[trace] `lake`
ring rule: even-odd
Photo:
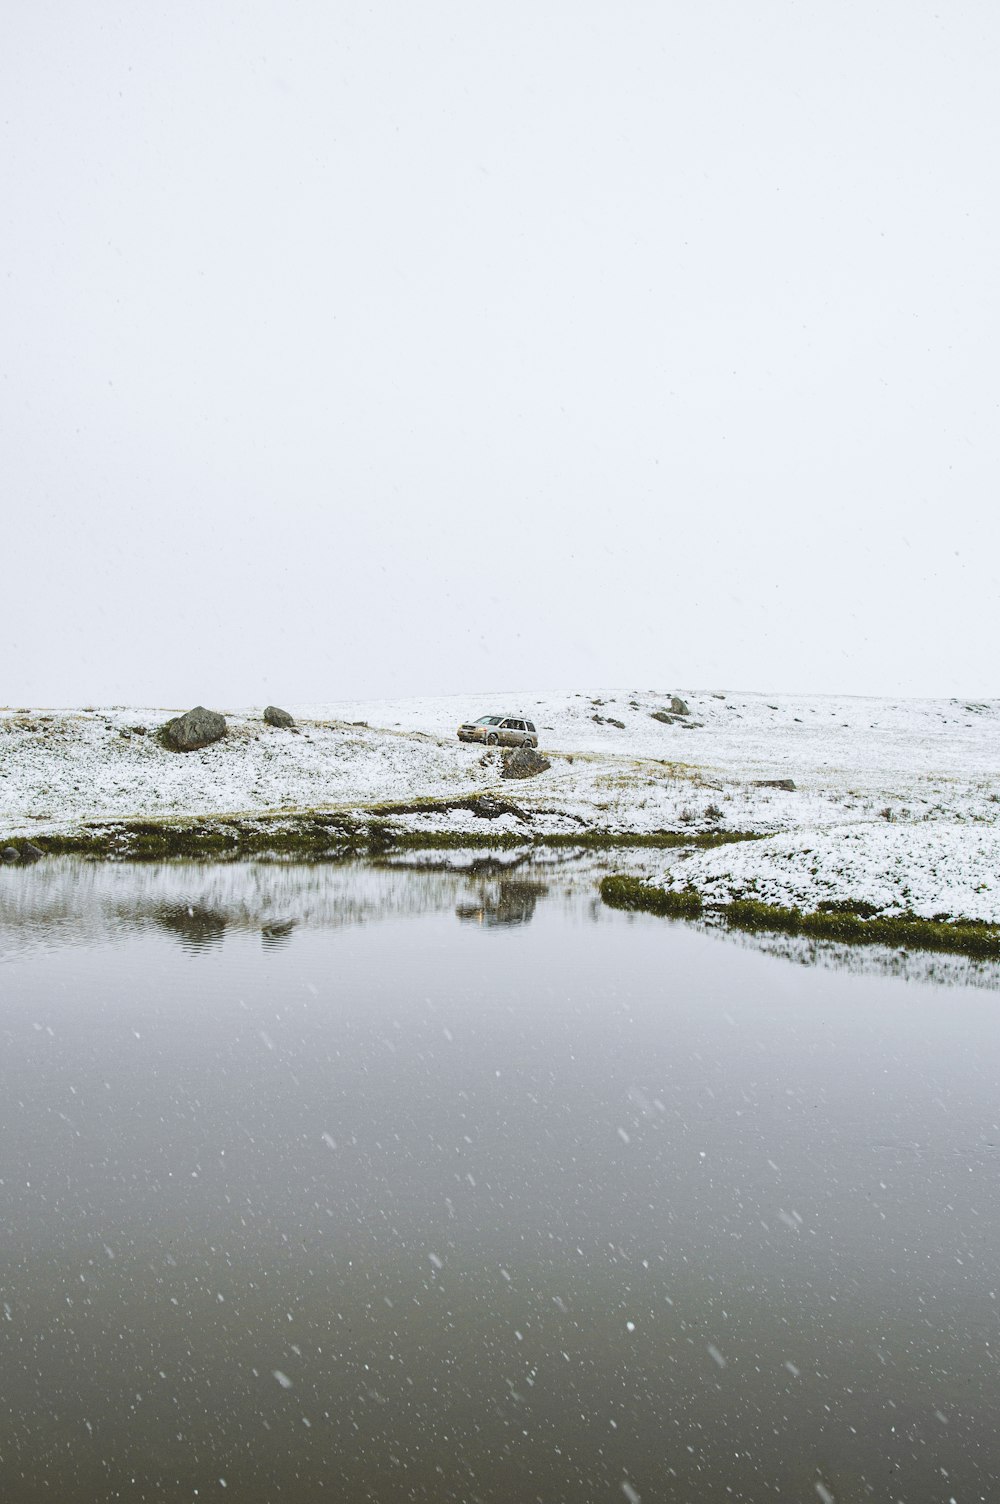
[[[472,859],[464,871],[295,864],[110,866],[63,861],[0,871],[0,1336],[0,1497],[8,1504],[40,1500],[447,1501],[520,1504],[866,1500],[965,1504],[999,1497],[1000,1000],[991,986],[953,986],[793,961],[697,928],[602,908],[587,863],[523,864],[502,872]]]

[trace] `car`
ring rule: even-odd
[[[521,746],[538,747],[538,738],[535,725],[524,717],[509,715],[486,715],[472,722],[466,722],[459,726],[457,734],[460,741],[483,743],[487,745]]]

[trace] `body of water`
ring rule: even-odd
[[[1000,1033],[996,992],[804,966],[680,924],[607,911],[572,864],[444,871],[283,865],[103,867],[66,861],[0,872],[0,1497],[8,1504],[107,1500],[374,1501],[378,1504],[628,1504],[859,1500],[970,1504],[999,1497]]]

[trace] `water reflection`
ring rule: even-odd
[[[1000,1228],[995,1129],[1000,1050],[993,999],[792,967],[751,951],[744,939],[592,907],[599,862],[466,861],[453,870],[437,859],[387,867],[90,867],[49,863],[0,885],[2,944],[24,930],[50,939],[1,970],[0,1239],[0,1496],[5,1504],[123,1499],[356,1500],[379,1504],[802,1501],[993,1499],[997,1476],[994,1260]]]
[[[133,931],[146,929],[173,936],[187,956],[212,955],[229,939],[253,933],[268,954],[294,945],[297,936],[316,931],[432,914],[449,915],[468,926],[493,931],[523,928],[533,922],[541,906],[562,902],[574,908],[579,922],[655,925],[666,935],[675,926],[708,934],[716,942],[759,952],[800,966],[947,985],[1000,989],[1000,964],[959,956],[848,945],[799,937],[745,933],[712,926],[610,913],[596,892],[606,870],[630,870],[628,854],[521,848],[514,851],[425,852],[371,863],[313,864],[273,861],[222,864],[191,862],[101,864],[68,858],[42,861],[31,867],[0,867],[0,963],[36,950],[123,940]],[[642,876],[644,858],[634,853],[634,870]]]
[[[540,883],[506,879],[496,882],[482,884],[476,902],[459,903],[455,911],[459,920],[476,923],[491,928],[529,923],[533,917],[538,901],[548,893],[548,887]]]
[[[713,932],[724,936],[729,943],[786,961],[798,966],[842,972],[859,977],[882,977],[952,987],[973,987],[1000,991],[1000,962],[930,951],[916,951],[880,946],[853,945],[801,936],[717,930]]]
[[[164,906],[155,917],[161,927],[177,936],[185,950],[196,952],[218,946],[222,941],[228,922],[225,914],[198,906],[181,904]]]
[[[281,948],[289,941],[296,926],[297,921],[293,918],[282,922],[275,922],[262,926],[261,933],[262,943],[265,948],[272,950]]]
[[[61,945],[123,939],[130,931],[151,929],[173,936],[191,956],[217,951],[227,937],[256,932],[267,952],[289,946],[297,933],[438,913],[475,921],[487,928],[528,924],[550,890],[544,875],[555,868],[571,873],[580,865],[575,855],[560,854],[558,862],[530,853],[484,856],[480,852],[441,859],[319,865],[267,862],[223,864],[184,862],[102,864],[60,859],[0,874],[0,959]],[[576,880],[593,887],[594,875],[580,871]]]

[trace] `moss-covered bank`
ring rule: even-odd
[[[886,915],[873,912],[871,905],[840,902],[809,912],[747,899],[709,906],[694,888],[676,892],[649,885],[635,878],[608,876],[601,883],[601,899],[611,907],[685,918],[709,917],[741,931],[790,934],[854,944],[876,944],[894,948],[923,949],[961,954],[984,959],[1000,959],[1000,926],[977,921],[928,919],[912,914]]]
[[[639,910],[665,916],[684,918],[699,918],[703,910],[702,896],[694,889],[674,891],[648,885],[636,878],[624,876],[607,876],[602,881],[600,890],[603,901],[611,907],[629,910]]]
[[[73,832],[35,836],[35,843],[45,855],[72,855],[93,859],[158,860],[176,858],[234,859],[265,854],[326,859],[368,851],[370,844],[367,827],[342,818],[311,817],[304,819],[245,819],[234,817],[194,822],[170,821],[119,821],[89,825]]]
[[[393,824],[393,815],[442,812],[439,804],[431,807],[377,806],[371,809],[346,812],[313,811],[263,816],[222,816],[199,820],[175,819],[92,822],[72,832],[34,836],[34,842],[44,855],[74,855],[92,859],[158,860],[180,858],[227,860],[266,855],[328,861],[361,855],[381,855],[393,851],[427,849],[553,847],[585,849],[707,847],[756,838],[751,832],[661,832],[634,834],[587,830],[568,833],[535,832],[527,822],[518,830],[492,828],[492,820],[484,820],[485,829],[477,831],[416,831]],[[25,843],[15,839],[10,843],[19,847]]]

